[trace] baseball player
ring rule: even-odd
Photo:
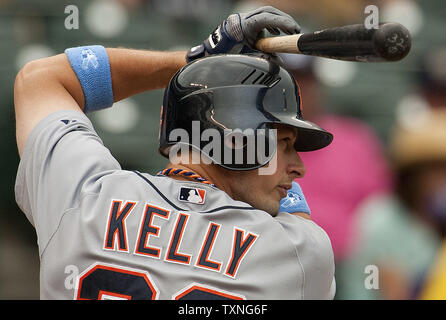
[[[249,13],[231,15],[200,45],[186,52],[158,52],[88,46],[68,49],[62,54],[29,63],[18,73],[15,84],[15,104],[18,150],[21,157],[15,187],[16,201],[36,230],[41,263],[40,286],[41,299],[332,299],[335,293],[333,253],[327,234],[308,218],[310,212],[302,192],[293,180],[305,174],[305,168],[296,151],[308,151],[321,148],[331,143],[332,135],[302,118],[298,88],[292,76],[273,60],[243,53],[252,52],[253,44],[263,29],[273,32],[298,33],[300,28],[290,16],[272,7],[263,7]],[[162,172],[150,174],[123,170],[102,142],[85,114],[111,106],[115,102],[141,92],[166,87],[161,119],[159,151],[171,161]],[[235,146],[224,140],[229,129],[239,129],[248,135],[253,132],[254,141],[269,140],[267,156],[251,159],[234,157]],[[214,134],[215,143],[219,137],[225,142],[210,150],[205,133]],[[191,140],[178,140],[176,133],[190,133]],[[274,159],[273,171],[260,175],[260,170],[270,167]],[[69,282],[72,270],[78,270],[74,282]],[[203,161],[189,161],[198,153]],[[230,154],[219,159],[218,154],[229,150]],[[179,161],[173,161],[172,154],[179,155]]]

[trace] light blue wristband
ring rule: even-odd
[[[302,212],[306,213],[310,215],[311,213],[310,209],[304,196],[302,190],[300,186],[297,182],[293,181],[292,184],[292,188],[288,190],[287,197],[281,199],[279,212],[287,212],[289,213]]]
[[[97,45],[87,46],[71,48],[64,50],[67,56],[73,69],[77,76],[83,90],[85,101],[84,113],[86,113],[107,108],[112,106],[114,101],[109,60],[106,50],[103,46]]]

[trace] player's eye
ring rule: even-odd
[[[287,149],[290,144],[291,144],[290,141],[291,143],[291,138],[287,136],[280,139],[280,146],[281,144],[283,149]]]
[[[283,143],[287,146],[291,144],[291,138],[288,136],[285,137],[281,139],[282,143]]]

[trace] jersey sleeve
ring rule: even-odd
[[[275,218],[281,225],[288,237],[295,247],[298,259],[304,274],[304,299],[334,299],[336,289],[336,285],[334,275],[335,267],[333,250],[330,239],[324,230],[312,221],[301,217],[289,214],[281,211]]]
[[[120,169],[120,165],[103,144],[95,131],[91,122],[84,113],[72,110],[61,110],[51,114],[39,122],[33,129],[27,141],[20,161],[16,178],[15,191],[16,202],[36,230],[40,251],[43,248],[56,229],[64,213],[78,205],[82,196],[89,192],[88,186],[92,184],[106,174]]]

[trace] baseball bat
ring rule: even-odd
[[[409,53],[411,46],[411,36],[409,32],[403,25],[396,23],[384,23],[379,25],[378,29],[366,28],[363,24],[349,25],[340,27],[336,27],[310,33],[263,38],[257,41],[256,48],[261,51],[271,53],[295,53],[348,61],[371,62],[376,62],[397,61],[402,59]]]

